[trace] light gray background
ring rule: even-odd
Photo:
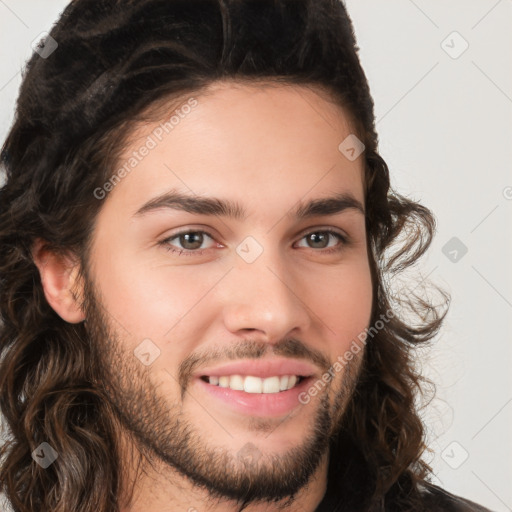
[[[389,164],[395,189],[431,207],[437,218],[438,232],[429,254],[415,271],[415,277],[427,276],[452,294],[450,313],[433,349],[423,355],[421,363],[426,375],[437,383],[437,398],[426,408],[425,417],[429,427],[429,445],[435,453],[426,458],[433,466],[437,483],[452,492],[474,500],[496,511],[512,511],[512,379],[511,375],[512,279],[511,265],[512,259],[512,74],[510,56],[512,45],[512,0],[346,0],[354,24],[362,61],[375,102],[381,153]],[[44,31],[49,29],[66,4],[67,0],[0,0],[0,140],[4,139],[11,124],[23,65],[31,53],[31,43]],[[469,249],[463,257],[449,246],[445,251],[456,263],[443,254],[443,248],[454,236]],[[469,48],[455,59],[465,39]]]

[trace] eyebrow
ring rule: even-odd
[[[193,196],[175,191],[171,191],[150,200],[137,210],[133,217],[139,217],[156,210],[169,209],[188,212],[194,214],[226,217],[241,221],[247,219],[247,214],[245,210],[238,202],[212,197]],[[358,211],[365,216],[365,211],[361,202],[354,197],[351,193],[343,192],[328,197],[315,199],[305,202],[299,201],[294,209],[286,215],[298,219],[305,219],[317,216],[334,215],[347,210]]]

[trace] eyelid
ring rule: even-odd
[[[348,234],[339,228],[332,226],[312,226],[314,227],[307,228],[299,235],[299,239],[301,239],[309,234],[319,232],[326,232],[333,233],[340,236],[348,242],[349,238]]]
[[[294,244],[301,241],[307,236],[314,233],[327,233],[337,238],[338,242],[335,246],[317,249],[313,248],[303,247],[303,249],[308,249],[320,255],[326,255],[342,251],[346,246],[350,244],[350,237],[346,234],[331,226],[313,226],[308,228],[299,235],[298,239]],[[199,249],[181,249],[171,245],[170,241],[180,237],[182,235],[194,233],[200,233],[207,236],[219,246],[224,245],[216,241],[216,237],[204,229],[200,228],[188,228],[172,234],[157,244],[162,246],[168,251],[179,255],[198,256],[211,248]]]
[[[163,239],[158,245],[168,245],[170,241],[178,238],[183,235],[194,233],[200,233],[207,236],[214,242],[219,245],[224,245],[217,242],[216,237],[206,230],[202,228],[188,228],[172,234]],[[177,248],[178,251],[185,252],[194,253],[198,254],[210,248],[193,250],[187,249],[181,249]]]
[[[315,228],[302,234],[299,238],[297,242],[301,242],[304,238],[311,234],[316,233],[326,233],[330,235],[336,239],[339,242],[333,246],[324,248],[317,249],[309,247],[302,247],[302,249],[308,249],[313,252],[322,255],[327,255],[341,252],[346,246],[350,245],[350,240],[348,236],[334,229],[330,228]]]

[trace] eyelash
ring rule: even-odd
[[[194,255],[201,255],[209,249],[199,249],[195,250],[185,249],[177,249],[168,244],[170,242],[178,238],[182,235],[197,233],[205,234],[214,241],[214,237],[204,230],[187,230],[175,234],[159,242],[168,252],[176,253],[180,256],[185,255],[185,256]],[[316,252],[320,252],[324,254],[330,254],[340,252],[349,242],[347,238],[336,231],[328,229],[322,230],[314,230],[304,234],[300,240],[312,234],[316,234],[320,233],[324,234],[326,233],[337,238],[341,243],[333,247],[326,249],[315,250],[314,248],[308,248]]]

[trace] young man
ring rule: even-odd
[[[414,263],[429,246],[435,224],[429,210],[390,191],[388,167],[378,154],[371,95],[358,59],[351,23],[341,2],[334,0],[252,1],[73,0],[28,66],[19,97],[16,120],[1,153],[8,180],[0,192],[1,411],[10,432],[1,452],[0,484],[15,511],[97,512],[217,511],[473,511],[485,509],[428,483],[423,427],[413,402],[422,379],[413,369],[414,348],[427,342],[439,330],[445,311],[419,328],[410,326],[390,303],[386,277]],[[395,244],[406,228],[410,234],[403,248]],[[419,297],[418,312],[433,310]]]

